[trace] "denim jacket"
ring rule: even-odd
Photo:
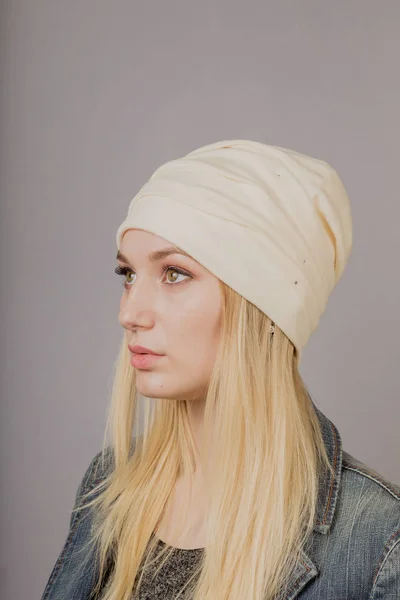
[[[277,600],[400,600],[400,486],[390,481],[342,449],[342,443],[337,427],[313,404],[321,425],[323,437],[335,476],[320,476],[316,519],[310,540],[290,578],[289,592],[279,596]],[[72,514],[69,530],[65,543],[55,563],[43,593],[42,600],[89,600],[98,573],[95,562],[89,559],[82,570],[82,553],[79,554],[88,538],[92,516],[90,507]],[[75,508],[79,505],[81,494],[87,492],[103,479],[112,467],[112,461],[108,462],[102,471],[100,451],[92,460],[79,486],[76,496]]]

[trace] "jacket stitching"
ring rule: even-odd
[[[365,476],[374,481],[381,484],[383,488],[393,495],[396,499],[400,500],[400,496],[397,491],[393,488],[385,481],[376,475],[373,474],[369,471],[361,468],[353,467],[348,465],[344,465],[344,468],[358,473]]]
[[[287,592],[287,594],[289,594],[294,590],[297,585],[310,571],[311,570],[309,566],[301,560],[300,562],[302,563],[306,570],[307,571],[297,578],[292,587]]]
[[[400,533],[400,529],[398,529],[398,530],[394,532],[386,543],[379,562],[376,570],[375,573],[373,581],[373,588],[374,588],[376,584],[382,567],[384,563],[390,554],[396,547],[400,540],[394,544],[393,549],[392,547],[388,553],[387,551],[393,538],[395,538],[398,533]]]
[[[334,486],[335,478],[331,476],[331,480],[329,494],[327,503],[324,516],[323,521],[317,521],[315,522],[319,525],[325,524],[330,507],[330,505]],[[334,469],[336,469],[337,459],[339,447],[339,445],[337,442],[337,438],[336,431],[331,422],[331,428],[333,432],[335,441],[335,452],[334,456],[333,465]]]

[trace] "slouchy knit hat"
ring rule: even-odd
[[[336,170],[326,162],[293,150],[249,140],[235,139],[208,144],[160,166],[132,199],[126,217],[117,230],[117,246],[119,250],[123,234],[130,228],[142,229],[157,235],[180,247],[217,277],[268,315],[295,345],[299,362],[304,347],[326,308],[328,297],[342,274],[352,249],[352,220],[348,195]]]

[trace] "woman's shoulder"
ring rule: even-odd
[[[115,459],[113,447],[110,445],[97,452],[91,460],[86,470],[79,486],[78,495],[84,494],[95,488],[100,483],[108,477],[115,467]],[[137,439],[133,437],[131,446],[130,455],[134,451],[136,440]]]
[[[397,553],[400,548],[400,485],[356,457],[343,450],[340,488],[338,517],[344,529],[352,536],[360,534],[359,539],[364,539],[363,543],[374,546],[384,552],[383,556],[387,556],[397,545]]]
[[[368,598],[372,600],[380,598],[398,598],[395,594],[400,582],[400,486],[369,465],[344,450],[335,455],[340,464],[336,464],[336,475],[328,486],[327,501],[323,508],[329,527],[324,532],[328,535],[321,535],[320,530],[312,536],[310,554],[321,571],[320,580],[321,590],[334,593],[334,598]],[[336,587],[332,588],[333,581]]]
[[[344,450],[342,451],[342,482],[344,486],[347,482],[356,492],[362,488],[369,491],[376,496],[376,500],[386,499],[389,504],[400,512],[400,484],[393,481],[364,462]]]

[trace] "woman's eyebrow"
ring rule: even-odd
[[[161,249],[153,252],[149,254],[149,258],[150,262],[156,262],[163,259],[168,256],[172,254],[179,254],[191,258],[187,253],[180,249],[175,247],[166,247],[168,248]],[[129,264],[129,260],[118,250],[116,257],[116,259],[124,262]]]

